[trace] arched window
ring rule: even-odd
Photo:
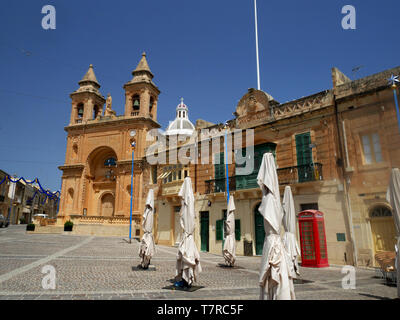
[[[152,96],[150,99],[149,109],[149,113],[153,112],[152,111],[153,106],[154,102],[154,100]]]
[[[139,95],[135,95],[132,97],[133,107],[133,111],[139,111],[140,107],[140,99]]]
[[[382,217],[388,217],[392,216],[392,213],[390,209],[384,206],[377,206],[371,211],[370,216],[371,218]]]
[[[79,103],[77,107],[78,115],[79,118],[82,118],[84,113],[84,107],[83,103]]]
[[[107,158],[104,163],[104,166],[108,167],[112,166],[116,166],[116,159],[112,157],[108,158]]]
[[[93,109],[93,119],[96,119],[98,115],[99,111],[99,108],[96,104]]]

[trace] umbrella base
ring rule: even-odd
[[[146,268],[143,268],[140,264],[135,267],[132,267],[132,271],[156,271],[156,267],[154,265],[150,265]]]

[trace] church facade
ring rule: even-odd
[[[95,234],[99,232],[105,234],[126,232],[130,217],[132,151],[134,151],[133,198],[132,208],[135,225],[134,235],[139,235],[140,216],[144,208],[144,203],[147,190],[143,180],[149,180],[150,170],[144,159],[147,132],[160,126],[157,122],[157,108],[158,96],[160,92],[152,80],[152,75],[144,53],[137,67],[132,73],[133,78],[123,86],[125,93],[125,111],[123,115],[117,116],[112,109],[112,99],[109,94],[106,100],[99,91],[100,85],[97,80],[92,65],[79,83],[79,88],[70,95],[72,102],[70,124],[64,128],[67,133],[67,146],[65,164],[59,168],[63,173],[62,178],[61,199],[58,217],[58,224],[63,223],[67,220],[72,220],[78,230]],[[104,225],[115,226],[107,232],[105,228],[95,229],[95,225]],[[134,150],[131,149],[134,142]],[[117,226],[123,227],[118,230]]]

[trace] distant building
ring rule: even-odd
[[[9,195],[10,181],[4,182],[0,186],[0,214],[3,214],[7,219],[7,216],[11,224],[29,223],[32,222],[33,216],[35,214],[41,213],[48,214],[49,218],[55,218],[57,213],[57,203],[56,199],[50,199],[39,191],[39,187],[37,185],[27,184],[22,180],[16,182],[14,198],[10,200]],[[8,175],[5,171],[0,170],[0,181]]]

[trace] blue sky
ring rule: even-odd
[[[216,123],[231,119],[238,101],[248,88],[257,86],[256,69],[253,0],[186,0],[112,1],[4,0],[0,14],[0,168],[10,173],[29,178],[38,177],[43,185],[54,190],[59,189],[61,173],[57,168],[65,159],[66,133],[63,128],[68,124],[71,109],[69,94],[78,88],[78,83],[92,63],[104,97],[109,91],[113,98],[113,107],[119,115],[124,111],[124,97],[123,84],[131,79],[131,73],[138,63],[142,52],[146,51],[150,67],[155,76],[154,81],[161,91],[158,109],[158,120],[164,129],[173,118],[181,95],[189,107],[189,117],[193,122],[200,118]],[[323,1],[300,0],[278,1],[258,0],[261,89],[272,95],[277,101],[284,102],[312,94],[332,87],[330,70],[334,65],[352,78],[358,78],[400,65],[399,58],[398,16],[400,9],[400,2],[396,0],[375,1],[371,0]],[[357,8],[357,30],[343,30],[341,26],[341,9],[347,3]],[[56,7],[56,30],[43,30],[41,9],[46,3]],[[351,71],[355,66],[364,66],[355,74]]]

